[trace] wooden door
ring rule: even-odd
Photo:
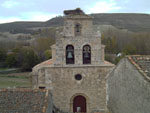
[[[73,100],[73,112],[86,112],[86,98],[80,95],[76,96]]]

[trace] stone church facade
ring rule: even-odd
[[[105,46],[101,44],[101,33],[93,31],[93,25],[91,16],[87,15],[80,9],[76,9],[74,10],[70,10],[64,11],[65,16],[64,17],[64,27],[63,32],[59,33],[57,32],[56,44],[51,47],[52,51],[52,59],[46,61],[40,64],[36,65],[33,69],[32,74],[32,78],[33,88],[43,88],[50,89],[52,96],[54,105],[58,108],[65,112],[85,112],[89,113],[99,111],[105,111],[106,107],[106,76],[114,66],[114,65],[104,60],[104,48]]]

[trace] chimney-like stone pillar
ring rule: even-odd
[[[102,45],[101,48],[101,60],[104,61],[105,61],[105,45]]]

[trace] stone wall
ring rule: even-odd
[[[56,40],[56,48],[52,50],[56,50],[56,57],[57,58],[53,57],[55,62],[54,61],[54,66],[67,66],[66,63],[66,46],[68,45],[72,45],[74,46],[75,64],[72,65],[74,66],[83,66],[82,54],[83,46],[88,44],[89,45],[91,46],[91,63],[90,65],[96,66],[100,64],[102,63],[100,62],[104,62],[104,47],[102,47],[101,42],[101,34],[98,32],[97,34],[93,29],[93,24],[92,17],[88,16],[84,14],[82,15],[75,15],[67,16],[65,17],[65,21],[63,33],[57,33]],[[81,35],[79,36],[75,36],[75,27],[76,23],[79,23],[81,26]]]
[[[81,26],[81,32],[82,36],[85,35],[87,36],[88,35],[92,33],[93,31],[93,24],[92,17],[84,14],[80,15],[71,15],[64,17],[64,26],[65,24],[63,31],[64,36],[69,37],[75,37],[75,26],[76,24],[80,24]]]
[[[52,57],[53,63],[49,65],[42,65],[41,67],[35,66],[32,73],[33,75],[33,88],[45,87],[46,89],[50,89],[53,96],[54,104],[55,106],[65,112],[73,112],[73,99],[77,96],[83,96],[84,100],[86,97],[86,101],[87,107],[84,106],[84,108],[87,108],[87,113],[91,113],[92,112],[94,113],[94,111],[99,112],[105,111],[106,107],[106,83],[105,78],[108,73],[112,68],[114,65],[104,60],[104,45],[101,45],[101,36],[100,32],[94,32],[93,27],[92,17],[82,13],[83,14],[70,14],[64,17],[65,19],[64,24],[64,28],[62,33],[57,33],[56,36],[56,45],[52,45]],[[74,48],[74,55],[75,63],[73,64],[66,64],[66,46],[71,44]],[[83,64],[83,46],[88,44],[91,48],[91,63],[89,64]],[[75,77],[76,74],[80,74],[83,78],[80,80],[76,80]],[[81,106],[77,106],[75,107],[79,107]],[[79,28],[78,30],[76,29]]]
[[[88,113],[91,112],[93,111],[91,110],[104,110],[106,107],[106,89],[105,84],[106,86],[105,78],[107,74],[110,70],[113,67],[109,66],[107,67],[93,66],[89,66],[85,67],[50,67],[45,68],[45,87],[48,89],[50,89],[53,96],[54,105],[56,105],[56,107],[66,112],[67,111],[72,112],[72,106],[73,102],[72,102],[74,97],[78,95],[81,95],[85,97],[87,101],[87,109]],[[80,80],[76,80],[75,77],[76,74],[80,74],[82,75],[82,79]],[[39,86],[37,85],[36,87],[37,82],[34,86],[34,88],[38,88]]]
[[[101,64],[102,61],[105,61],[103,60],[102,59],[101,45],[101,38],[99,37],[90,36],[86,37],[82,36],[83,37],[77,36],[79,37],[70,37],[60,38],[57,40],[56,41],[56,61],[54,65],[57,66],[67,66],[66,63],[66,47],[69,43],[70,44],[74,46],[75,63],[75,64],[72,65],[75,66],[73,65],[78,66],[79,66],[83,65],[82,54],[83,46],[87,44],[91,46],[91,64],[89,65],[97,65]]]
[[[131,64],[127,58],[123,59],[121,61],[115,69],[110,75],[108,78],[107,83],[107,91],[108,99],[107,103],[109,111],[112,113],[149,113],[150,109],[150,82],[147,81],[135,67]]]

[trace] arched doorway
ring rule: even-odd
[[[74,96],[73,103],[73,112],[86,112],[86,106],[87,108],[86,103],[86,98],[80,95],[79,95],[75,97]]]

